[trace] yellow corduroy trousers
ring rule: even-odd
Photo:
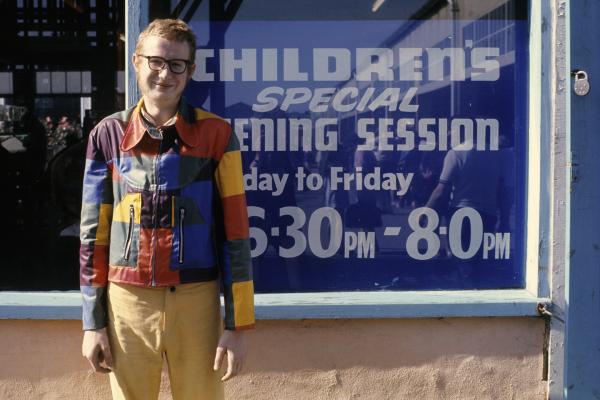
[[[164,358],[167,363],[173,400],[219,400],[224,398],[221,372],[212,370],[219,337],[222,331],[218,283],[211,281],[199,283],[181,284],[173,287],[147,288],[124,284],[108,283],[108,300],[109,320],[108,329],[113,361],[113,371],[109,374],[113,399],[140,400],[152,400],[158,397]]]

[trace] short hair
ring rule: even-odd
[[[194,62],[195,58],[196,42],[196,36],[192,29],[183,21],[179,19],[155,19],[141,32],[136,43],[135,51],[137,54],[144,40],[150,36],[155,36],[174,41],[183,42],[187,42],[190,48],[190,54],[189,61]]]

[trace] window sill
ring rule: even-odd
[[[370,292],[336,292],[314,293],[258,294],[255,297],[256,319],[260,320],[317,318],[322,319],[347,318],[385,318],[456,317],[514,317],[537,316],[537,303],[547,303],[550,299],[537,297],[523,289],[505,290],[458,291]],[[0,292],[0,319],[80,320],[81,316],[81,294],[75,290],[67,292]]]

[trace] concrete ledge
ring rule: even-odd
[[[77,319],[81,319],[81,294],[77,291],[58,292],[0,292],[0,319]]]
[[[474,317],[497,316],[537,316],[537,304],[550,302],[548,298],[539,298],[524,289],[516,290],[446,291],[425,291],[403,292],[382,291],[378,292],[337,292],[315,293],[255,294],[256,316],[257,320],[320,318],[326,319],[343,318],[407,318],[430,317]],[[75,290],[67,292],[0,292],[0,319],[18,319],[79,320],[81,316],[81,294]]]
[[[548,299],[536,297],[526,290],[490,290],[470,291],[429,291],[395,292],[388,291],[372,292],[301,293],[285,294],[264,294],[256,295],[256,309],[257,319],[331,318],[405,318],[428,317],[462,317],[485,316],[537,316],[537,303],[550,301]]]

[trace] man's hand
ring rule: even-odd
[[[82,354],[89,362],[94,372],[107,373],[111,372],[113,361],[106,328],[85,331],[82,346]],[[102,362],[106,366],[101,366]]]
[[[245,336],[243,332],[237,331],[225,330],[219,341],[214,362],[214,370],[216,371],[220,368],[225,355],[227,355],[227,371],[220,381],[225,381],[231,378],[241,372],[245,360],[246,350]]]

